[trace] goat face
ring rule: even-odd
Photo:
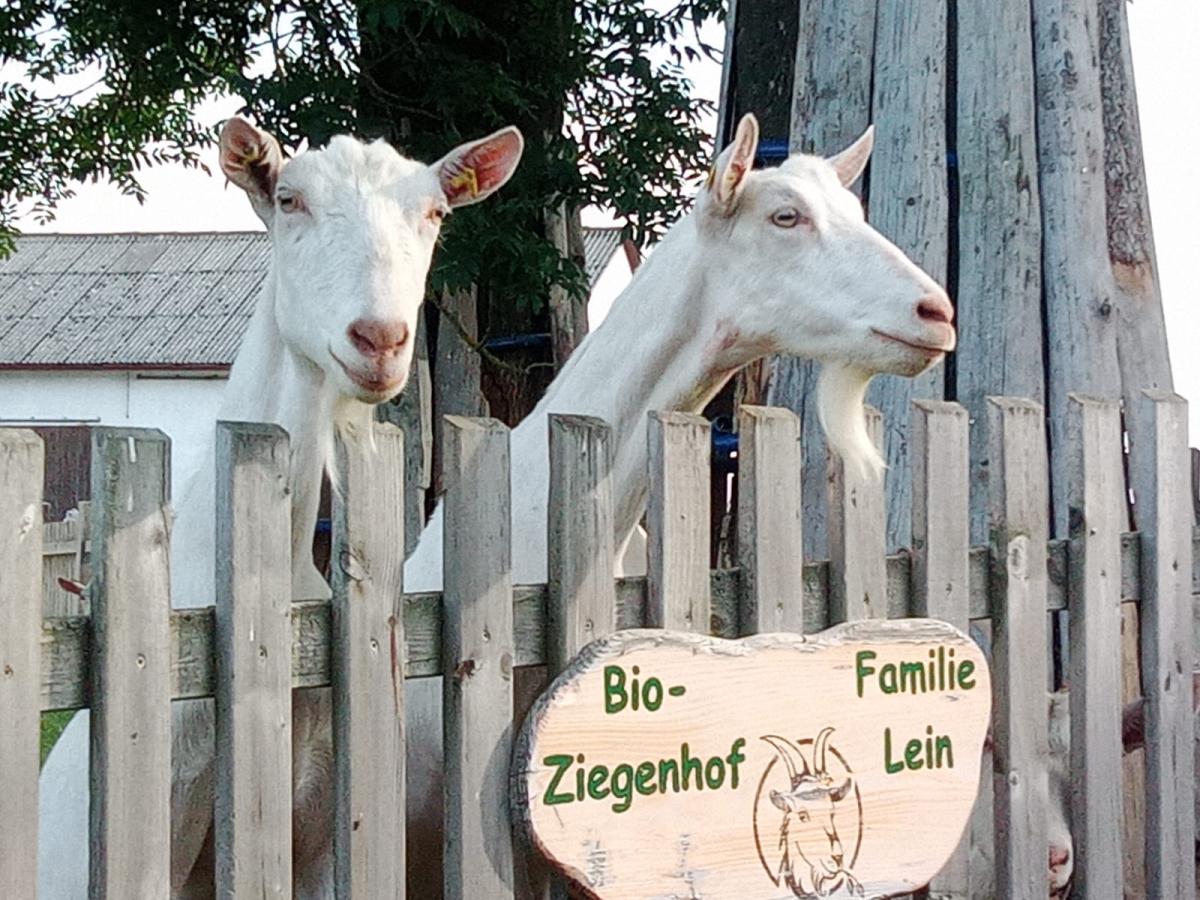
[[[873,132],[869,129],[851,146],[830,159],[795,153],[777,168],[751,171],[758,141],[758,127],[752,116],[744,117],[733,141],[718,160],[708,185],[698,199],[701,240],[721,271],[732,275],[742,289],[729,296],[730,315],[743,333],[759,335],[781,352],[813,359],[849,363],[871,374],[917,375],[955,347],[954,310],[943,288],[865,221],[862,203],[849,189],[864,170],[873,146]]]
[[[848,189],[861,175],[873,147],[873,132],[869,129],[853,145],[829,159],[796,153],[777,168],[752,171],[759,131],[752,116],[745,117],[697,200],[698,252],[723,278],[719,316],[739,338],[745,360],[732,353],[721,364],[732,369],[765,352],[779,352],[825,363],[817,398],[820,415],[832,446],[843,456],[882,471],[861,426],[861,397],[873,375],[886,373],[913,377],[938,362],[955,347],[954,310],[946,291],[865,220],[862,202]]]
[[[771,744],[787,768],[790,787],[785,791],[772,790],[769,795],[772,804],[784,814],[780,829],[780,848],[782,852],[778,881],[787,886],[795,896],[803,899],[826,897],[842,888],[861,893],[861,887],[846,868],[843,848],[836,826],[836,805],[849,795],[853,780],[848,776],[838,780],[828,773],[826,765],[826,744],[833,729],[825,728],[814,742],[815,772],[798,746],[778,736],[763,736],[763,740]]]
[[[276,140],[238,117],[225,123],[220,140],[221,167],[230,180],[244,190],[271,234],[273,311],[281,338],[303,366],[319,371],[338,394],[373,404],[389,399],[403,388],[410,368],[418,313],[433,252],[443,219],[452,208],[483,200],[508,180],[519,161],[524,143],[513,127],[459,147],[431,166],[408,159],[382,141],[366,144],[347,136],[333,137],[325,148],[305,151],[286,163]]]

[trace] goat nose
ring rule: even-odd
[[[916,309],[917,316],[923,321],[933,323],[952,324],[954,317],[954,309],[947,295],[942,290],[924,296],[918,301]]]
[[[1070,849],[1063,847],[1050,846],[1049,855],[1049,865],[1052,870],[1065,866],[1070,860]]]
[[[394,353],[404,346],[409,336],[409,326],[403,321],[387,321],[364,319],[359,319],[351,323],[347,333],[351,342],[359,352],[368,357],[382,356]]]

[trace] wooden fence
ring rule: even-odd
[[[91,846],[95,865],[91,897],[126,900],[167,881],[170,698],[216,696],[218,713],[218,897],[291,897],[290,731],[292,688],[334,687],[336,757],[336,877],[339,898],[404,897],[404,680],[444,674],[447,799],[445,889],[450,900],[519,897],[503,775],[513,731],[512,666],[562,667],[586,642],[618,627],[659,626],[734,636],[773,630],[816,631],[842,619],[929,614],[965,629],[971,620],[991,620],[994,641],[996,866],[999,897],[1038,898],[1046,893],[1046,819],[1037,785],[1047,760],[1048,611],[1069,610],[1077,892],[1091,900],[1122,897],[1121,826],[1110,799],[1121,781],[1121,601],[1140,607],[1147,724],[1145,863],[1150,898],[1194,897],[1191,686],[1195,569],[1185,403],[1174,395],[1147,392],[1130,411],[1150,440],[1129,447],[1144,532],[1128,535],[1119,405],[1073,397],[1069,408],[1071,531],[1068,541],[1047,541],[1048,477],[1043,409],[1030,401],[996,398],[989,402],[990,545],[968,545],[968,415],[956,404],[921,400],[912,407],[913,550],[885,557],[883,489],[836,464],[829,469],[829,561],[801,561],[800,421],[784,409],[742,409],[737,569],[709,571],[709,425],[699,417],[670,413],[650,417],[649,575],[613,581],[611,431],[596,419],[556,415],[550,422],[549,585],[511,586],[508,431],[494,420],[446,418],[445,595],[401,593],[403,441],[395,427],[377,425],[372,448],[352,436],[338,446],[342,498],[334,503],[333,601],[289,604],[287,436],[274,426],[218,425],[218,551],[216,608],[171,611],[168,593],[167,438],[155,431],[97,428],[93,437],[90,616],[43,618],[42,444],[30,431],[0,431],[0,897],[35,897],[39,712],[91,706],[93,732]],[[966,841],[931,887],[937,897],[966,897],[970,875]]]

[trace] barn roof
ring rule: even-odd
[[[17,252],[0,263],[0,368],[217,368],[229,366],[250,318],[268,262],[268,240],[263,232],[232,233],[28,235],[17,238]],[[618,229],[584,229],[589,281],[594,284],[620,244]]]

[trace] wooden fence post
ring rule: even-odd
[[[102,427],[94,429],[92,453],[92,654],[90,802],[90,900],[119,900],[169,896],[171,755],[169,526],[166,497],[169,480],[169,440],[157,430]]]
[[[710,631],[709,532],[711,499],[709,490],[711,442],[709,423],[700,416],[675,412],[650,412],[648,438],[650,480],[647,519],[649,531],[647,621],[648,626],[706,633]]]
[[[1153,900],[1195,896],[1194,746],[1191,672],[1195,658],[1191,588],[1192,554],[1192,517],[1187,487],[1190,480],[1186,400],[1167,391],[1144,391],[1131,412],[1137,426],[1131,429],[1130,463],[1141,545],[1142,617],[1141,621],[1146,761],[1146,821],[1145,825],[1146,895]]]
[[[612,430],[605,421],[590,417],[555,414],[549,417],[550,475],[548,513],[548,559],[547,650],[549,676],[552,680],[586,644],[610,634],[616,627],[616,595],[614,577],[614,534],[611,467]],[[552,875],[548,896],[562,900],[570,896],[568,886],[562,877]]]
[[[274,425],[218,422],[216,434],[216,717],[217,768],[215,833],[217,896],[289,899],[292,894],[291,511],[288,481],[289,442],[285,431]]]
[[[1046,808],[1048,793],[1046,762],[1048,740],[1046,611],[1047,607],[1048,473],[1043,406],[1032,401],[1009,398],[989,398],[989,471],[992,607],[994,635],[993,697],[996,849],[995,869],[997,897],[1003,900],[1023,900],[1046,893],[1048,838]]]
[[[0,588],[0,846],[0,897],[33,898],[36,893],[41,662],[40,643],[42,612],[42,497],[44,449],[41,439],[32,430],[0,429],[0,565],[4,566]]]
[[[615,630],[614,535],[611,466],[612,431],[608,424],[596,418],[552,414],[549,419],[550,477],[548,515],[548,568],[549,590],[547,633],[548,664],[551,677],[559,673],[586,644]]]
[[[1121,713],[1121,537],[1127,517],[1119,405],[1114,401],[1098,401],[1070,395],[1066,429],[1069,484],[1065,492],[1071,513],[1068,527],[1071,727],[1072,827],[1074,850],[1074,889],[1091,900],[1119,900],[1122,896],[1121,796],[1122,772]]]
[[[511,575],[510,464],[508,428],[496,420],[447,416],[444,421],[444,470],[447,488],[444,500],[444,638],[445,900],[500,899],[513,896],[513,853],[508,797],[508,771],[512,747],[514,638]]]
[[[829,624],[869,618],[887,617],[885,518],[885,485],[882,478],[876,479],[848,468],[840,458],[831,453],[829,460],[829,547],[830,571]],[[882,448],[883,422],[878,410],[867,406],[865,410],[867,431],[876,448]]]
[[[800,419],[788,409],[745,405],[739,412],[738,491],[738,557],[742,581],[742,602],[740,606],[740,633],[803,632],[802,451]]]
[[[958,404],[919,399],[912,404],[911,433],[912,499],[912,612],[916,615],[941,619],[966,632],[969,626],[969,519],[968,418],[966,410]],[[970,830],[969,826],[954,854],[929,886],[929,896],[941,900],[966,900],[969,896],[969,865]]]
[[[337,440],[336,455],[341,494],[334,502],[332,571],[331,646],[335,764],[335,877],[338,900],[402,900],[405,896],[405,765],[404,656],[402,579],[404,536],[404,434],[395,426],[379,423],[371,433],[344,431]]]
[[[956,173],[959,190],[958,223],[957,396],[976,424],[971,433],[972,541],[978,545],[987,541],[989,478],[993,469],[988,456],[988,394],[1002,393],[1041,401],[1045,393],[1041,310],[1042,292],[1041,226],[1035,96],[1030,3],[956,3]]]

